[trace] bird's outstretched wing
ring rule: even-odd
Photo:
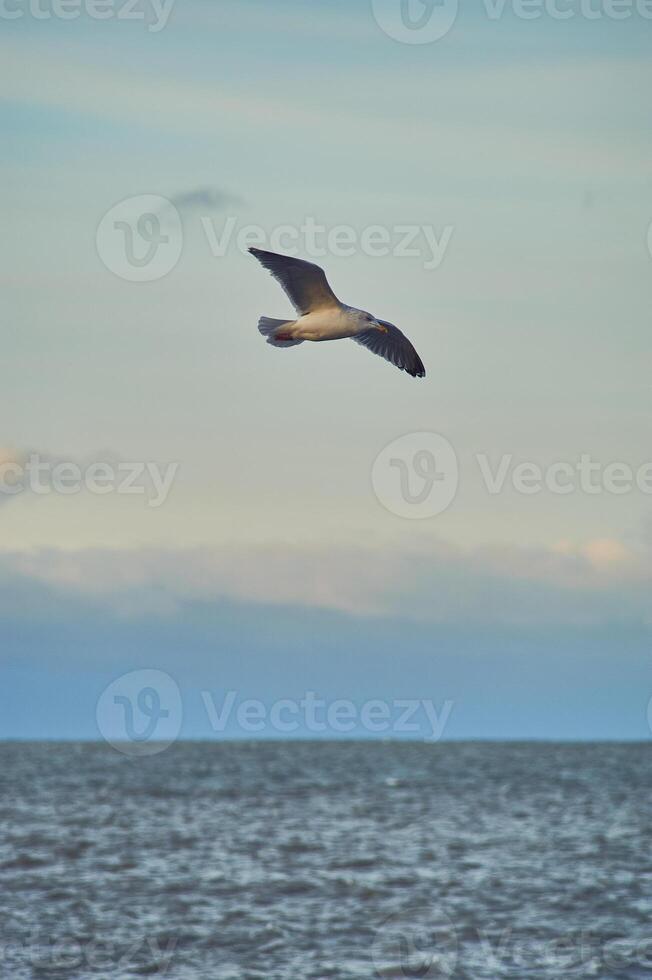
[[[329,286],[324,271],[318,266],[303,260],[251,247],[249,251],[272,275],[280,284],[294,306],[298,314],[302,315],[323,307],[338,306],[339,302]]]
[[[378,320],[386,328],[386,333],[373,328],[354,335],[352,339],[414,377],[425,377],[425,368],[418,354],[410,341],[398,328],[386,321]]]

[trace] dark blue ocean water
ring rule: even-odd
[[[301,980],[305,978],[529,978],[594,977],[606,980],[652,977],[652,745],[325,743],[178,743],[159,755],[130,760],[105,744],[0,743],[0,976],[13,980],[164,976],[181,980]]]

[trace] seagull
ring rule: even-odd
[[[338,300],[329,285],[323,270],[315,264],[296,258],[252,247],[248,250],[272,275],[280,284],[296,310],[297,319],[289,320],[261,317],[258,324],[259,331],[274,347],[292,347],[307,341],[317,342],[350,338],[414,377],[425,377],[425,368],[414,347],[405,335],[394,325],[362,310],[344,304]]]

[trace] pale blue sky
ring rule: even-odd
[[[92,734],[93,685],[130,666],[162,666],[182,680],[187,657],[194,662],[195,685],[236,684],[260,696],[260,658],[272,658],[280,689],[296,687],[283,629],[323,683],[343,697],[393,696],[392,672],[373,670],[380,622],[398,639],[394,653],[417,689],[453,687],[460,719],[455,735],[600,736],[599,705],[618,687],[610,736],[648,737],[644,708],[652,691],[649,595],[652,582],[651,495],[488,493],[479,476],[477,454],[547,465],[584,455],[637,468],[652,459],[650,415],[652,260],[646,239],[652,217],[651,20],[519,19],[508,11],[498,21],[464,5],[451,32],[431,45],[400,44],[382,32],[368,3],[176,0],[165,28],[152,33],[142,21],[38,20],[29,15],[2,23],[0,111],[4,136],[0,186],[6,234],[0,244],[3,309],[2,448],[12,458],[29,451],[74,460],[122,459],[179,463],[179,475],[164,506],[151,510],[137,496],[23,496],[0,502],[2,575],[19,584],[22,614],[43,624],[29,639],[7,618],[4,649],[20,692],[1,734],[61,734],[64,714],[28,709],[29,690],[80,692],[70,734]],[[327,226],[426,225],[453,233],[439,268],[424,269],[424,256],[375,258],[361,253],[320,258],[338,295],[398,324],[413,340],[429,371],[419,384],[348,342],[282,351],[267,348],[255,330],[258,315],[284,316],[290,308],[277,286],[233,244],[223,257],[212,255],[201,218],[219,234],[225,224],[300,227],[308,216]],[[100,219],[117,201],[144,193],[175,197],[206,188],[230,196],[224,207],[183,210],[184,246],[179,263],[166,277],[150,283],[124,282],[102,264],[94,242]],[[373,461],[384,445],[404,433],[425,430],[445,434],[460,458],[460,491],[448,511],[426,521],[404,521],[379,505],[369,482]],[[231,605],[261,625],[229,681],[234,628],[217,628],[215,611]],[[496,668],[498,723],[464,665],[467,655]],[[524,629],[529,653],[516,710],[510,658]],[[569,662],[571,694],[562,714],[547,710],[551,691],[560,690],[559,660]],[[162,619],[185,624],[177,654],[157,650]],[[339,616],[335,641],[312,644],[314,616]],[[139,639],[138,653],[124,653],[129,621]],[[76,637],[48,651],[48,621],[56,615],[50,635]],[[440,677],[436,662],[440,631],[447,655]],[[270,642],[264,627],[269,614],[281,639]],[[581,679],[590,675],[594,699],[588,705]],[[81,651],[92,681],[78,681]],[[96,614],[96,633],[76,628]]]

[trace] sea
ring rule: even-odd
[[[175,743],[156,755],[131,758],[105,743],[0,742],[0,975],[4,980],[167,977],[176,980],[303,980],[310,978],[493,978],[636,980],[652,977],[652,744],[621,744],[228,741]]]

